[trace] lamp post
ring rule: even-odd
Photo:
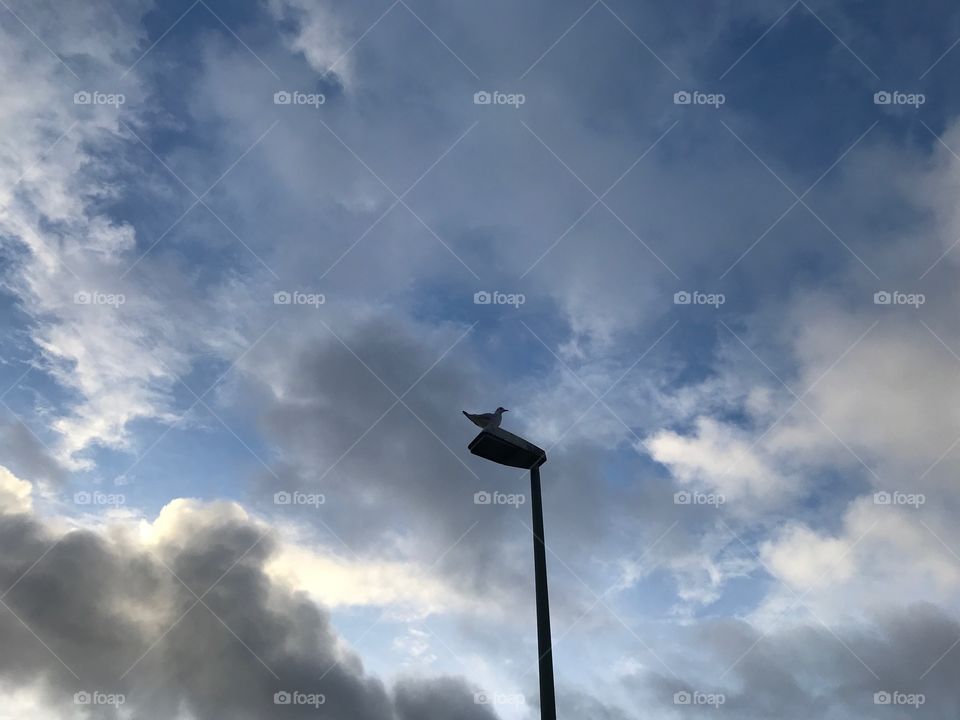
[[[499,428],[486,428],[467,446],[471,453],[497,463],[530,471],[534,553],[535,584],[536,594],[541,720],[556,720],[556,708],[553,669],[545,547],[540,476],[539,469],[546,461],[545,451],[522,438]]]

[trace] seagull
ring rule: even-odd
[[[509,411],[502,407],[498,407],[494,413],[473,414],[462,411],[465,416],[476,425],[484,429],[493,428],[499,428],[503,413]]]

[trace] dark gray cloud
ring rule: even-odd
[[[444,720],[448,718],[456,718],[460,720],[492,720],[498,716],[488,705],[475,703],[475,697],[460,679],[442,677],[428,681],[407,679],[399,680],[394,689],[394,700],[399,720]]]
[[[187,502],[169,506],[157,524],[162,537],[149,551],[129,537],[108,539],[92,531],[78,529],[60,537],[36,517],[23,514],[0,514],[0,541],[5,550],[0,563],[0,585],[7,591],[0,612],[0,680],[25,685],[41,682],[48,705],[70,708],[76,692],[120,693],[126,697],[125,707],[141,718],[172,718],[184,713],[199,720],[228,717],[256,720],[279,717],[320,717],[389,720],[393,718],[494,718],[488,709],[474,707],[472,690],[461,680],[404,681],[393,696],[381,681],[365,673],[360,658],[341,649],[326,612],[296,592],[271,583],[263,570],[275,544],[269,534],[229,505],[203,506]],[[275,705],[275,693],[324,695],[323,705]],[[90,717],[114,717],[111,708],[84,706],[97,712]]]
[[[406,556],[428,565],[440,560],[436,568],[452,584],[499,603],[532,608],[529,478],[525,472],[498,466],[471,456],[466,447],[477,430],[460,415],[460,409],[477,410],[502,404],[513,411],[505,416],[506,427],[517,430],[535,399],[519,378],[499,387],[484,379],[485,351],[468,335],[419,382],[402,403],[387,411],[396,400],[384,384],[401,396],[468,328],[453,326],[439,333],[396,313],[363,320],[346,329],[333,326],[349,349],[324,332],[299,339],[279,354],[267,347],[251,358],[252,375],[273,389],[253,388],[261,414],[261,428],[283,461],[257,478],[255,500],[296,520],[314,524],[322,534],[329,526],[353,553],[369,557],[396,555],[396,538],[401,535]],[[553,611],[570,622],[594,602],[594,596],[560,563],[589,568],[596,544],[624,531],[632,536],[620,554],[640,553],[667,528],[664,512],[682,519],[665,484],[632,486],[601,493],[602,451],[580,440],[553,451],[543,471],[547,536],[557,589]],[[270,505],[274,492],[294,489],[325,494],[326,502],[319,513]],[[478,490],[525,496],[519,507],[474,504]],[[624,461],[629,467],[640,468],[639,458]],[[592,590],[598,594],[608,587],[598,583]]]
[[[0,420],[0,457],[4,457],[4,462],[15,475],[58,485],[66,480],[66,471],[62,466],[48,451],[31,431],[21,422],[14,420]]]
[[[797,627],[764,635],[761,630],[743,621],[722,620],[703,622],[692,629],[690,652],[681,679],[650,673],[628,681],[637,695],[653,705],[672,709],[682,717],[797,718],[821,717],[839,720],[863,720],[880,717],[942,718],[954,716],[960,706],[960,694],[954,681],[960,669],[960,656],[950,649],[960,635],[960,623],[941,609],[930,604],[919,604],[880,615],[868,623],[851,623],[831,630],[819,625]],[[724,694],[724,702],[718,706],[674,703],[674,693]],[[876,693],[888,694],[893,701],[886,705],[875,702]],[[909,696],[923,696],[920,706],[905,705]]]

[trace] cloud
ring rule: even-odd
[[[0,509],[4,512],[20,513],[29,512],[32,508],[32,486],[29,482],[19,479],[5,467],[0,466]]]
[[[293,339],[281,354],[261,347],[245,360],[236,394],[260,409],[260,428],[282,459],[256,478],[255,500],[272,504],[274,492],[297,490],[325,495],[322,512],[304,512],[292,506],[272,506],[274,516],[306,526],[328,541],[355,568],[341,576],[348,584],[383,573],[400,581],[410,569],[443,582],[441,587],[428,578],[407,600],[416,599],[420,609],[442,601],[447,611],[489,614],[512,626],[521,622],[505,608],[532,602],[530,575],[530,505],[477,505],[473,496],[480,491],[528,495],[528,474],[476,459],[465,450],[476,429],[459,415],[459,409],[482,409],[492,393],[514,398],[511,411],[529,418],[537,397],[536,387],[491,388],[478,359],[475,340],[469,326],[431,324],[383,308],[376,314],[341,315],[330,328],[339,338],[322,328]],[[597,449],[586,443],[572,441],[551,453],[547,496],[548,528],[559,528],[550,546],[567,563],[590,551],[592,539],[603,538],[609,529],[606,519],[630,514],[613,498],[594,492],[600,460]],[[555,581],[570,592],[558,592],[552,608],[558,617],[577,616],[593,603],[579,580],[561,572]],[[652,540],[666,528],[656,523],[640,532]],[[290,571],[309,574],[311,565],[289,562]],[[534,420],[530,436],[539,439],[542,428]],[[402,405],[385,385],[404,400]]]
[[[61,410],[51,427],[60,435],[57,460],[74,469],[90,465],[77,455],[92,445],[130,447],[127,424],[138,418],[170,417],[164,393],[172,385],[173,368],[185,368],[171,329],[164,329],[157,300],[122,274],[135,250],[136,234],[130,223],[112,218],[102,207],[117,197],[117,165],[103,160],[106,153],[122,153],[125,141],[115,107],[73,104],[74,91],[120,92],[116,80],[139,39],[139,32],[126,23],[124,31],[116,31],[119,19],[100,6],[69,10],[66,18],[43,2],[27,10],[25,15],[52,34],[49,38],[84,73],[78,89],[64,81],[64,66],[48,53],[37,56],[34,38],[5,25],[2,59],[4,83],[23,104],[17,111],[0,114],[8,159],[0,176],[6,195],[0,225],[18,249],[5,277],[21,308],[32,319],[31,338],[42,353],[47,371],[73,395],[72,407]],[[127,22],[139,17],[136,3],[127,3],[122,12]],[[137,95],[137,85],[124,88],[132,105]],[[130,304],[106,303],[106,297],[127,299]]]
[[[831,629],[810,625],[788,629],[770,628],[768,633],[737,620],[704,621],[691,631],[689,652],[696,658],[678,679],[644,672],[625,680],[635,699],[650,703],[655,717],[673,717],[680,710],[694,718],[723,717],[764,718],[774,715],[782,718],[828,717],[832,720],[866,720],[893,709],[915,718],[938,718],[952,711],[960,699],[951,678],[957,672],[960,656],[946,651],[960,632],[957,620],[931,605],[919,604],[873,617],[872,622]],[[687,703],[681,708],[674,702],[675,693],[723,696],[720,705]],[[874,701],[879,692],[895,698],[892,709]],[[905,705],[911,696],[918,705]]]
[[[565,713],[584,720],[626,720],[631,717],[626,711],[611,704],[606,703],[595,696],[582,692],[560,692],[557,699],[558,707],[563,708]]]
[[[722,494],[731,501],[752,500],[769,501],[773,497],[788,490],[787,480],[783,477],[773,461],[764,457],[749,434],[708,417],[700,417],[696,420],[694,433],[689,438],[665,429],[644,440],[643,446],[653,459],[668,466],[675,477],[681,484]]]
[[[719,2],[713,12],[598,4],[572,29],[583,8],[570,3],[417,8],[429,29],[400,4],[364,35],[383,7],[275,0],[231,6],[229,34],[198,5],[128,77],[130,100],[122,116],[191,187],[202,190],[276,120],[277,128],[208,199],[231,232],[198,208],[170,236],[161,235],[193,199],[107,110],[73,107],[70,73],[18,24],[4,25],[0,67],[11,100],[0,110],[3,200],[0,232],[14,242],[9,283],[50,376],[67,395],[41,417],[61,439],[52,462],[17,425],[0,430],[12,479],[3,479],[4,531],[30,542],[2,576],[13,583],[63,532],[29,515],[21,477],[65,480],[65,470],[92,470],[98,447],[131,451],[144,447],[146,420],[172,426],[187,382],[217,375],[275,320],[280,322],[212,398],[250,424],[235,430],[271,468],[255,481],[248,507],[173,499],[141,536],[80,527],[62,538],[10,594],[38,634],[73,666],[95,645],[116,677],[196,600],[159,561],[200,592],[230,570],[205,600],[243,642],[199,604],[128,676],[131,697],[149,692],[140,670],[156,675],[156,714],[167,717],[259,713],[262,691],[281,687],[246,647],[310,688],[340,646],[316,603],[350,609],[395,603],[412,616],[453,615],[478,645],[510,657],[520,607],[530,606],[528,513],[473,505],[474,491],[525,489],[525,478],[486,466],[464,452],[473,431],[456,414],[502,397],[531,439],[553,442],[595,398],[517,322],[519,316],[598,394],[627,373],[607,400],[564,436],[544,473],[550,558],[565,566],[553,576],[555,620],[565,630],[595,601],[586,590],[615,585],[628,617],[690,620],[701,608],[770,620],[793,599],[753,557],[800,590],[814,612],[840,627],[856,609],[932,599],[953,611],[957,459],[952,444],[960,433],[954,391],[952,253],[925,282],[931,301],[922,317],[948,348],[921,325],[871,304],[875,278],[835,240],[840,237],[888,282],[907,289],[956,237],[955,164],[946,151],[898,147],[882,125],[806,199],[831,226],[828,232],[799,206],[723,283],[716,279],[793,200],[715,118],[669,105],[679,83],[711,82],[750,48],[732,76],[724,118],[789,185],[816,176],[875,118],[854,91],[844,120],[864,127],[812,137],[801,107],[837,106],[836,99],[799,93],[770,60],[769,47],[813,48],[832,78],[838,56],[811,39],[836,40],[800,6],[770,30],[782,11],[763,2]],[[111,85],[165,28],[163,8],[143,19],[146,2],[93,3],[64,10],[46,1],[12,6],[89,83]],[[329,681],[357,716],[428,716],[442,706],[485,717],[455,680],[384,688],[345,656]],[[799,406],[765,366],[727,336],[714,315],[671,305],[673,291],[698,286],[729,291],[723,318],[793,391],[811,390]],[[469,101],[480,85],[515,76],[547,49],[523,86],[529,101],[515,115],[487,113]],[[817,700],[818,669],[791,676],[773,656],[765,681],[818,711],[844,700]],[[480,315],[469,298],[482,288],[528,293],[524,313]],[[22,626],[9,624],[30,668],[46,679],[65,672]],[[327,292],[328,305],[299,315],[271,305],[274,290],[299,288]],[[723,493],[731,502],[711,515],[672,504],[673,485]],[[269,505],[272,492],[299,488],[328,495],[322,516]],[[927,492],[923,526],[904,509],[872,506],[873,490]],[[279,86],[329,92],[321,114],[271,104]],[[222,492],[217,467],[199,463],[184,474],[199,496]],[[667,360],[630,365],[675,317],[680,321],[663,346]],[[76,305],[74,291],[124,293],[120,308]],[[614,707],[584,697],[569,700],[580,716],[619,717]],[[824,18],[857,51],[864,36],[838,11]],[[257,545],[264,518],[305,527],[303,549],[278,526]],[[224,250],[234,229],[280,280],[239,248],[249,266]],[[477,318],[477,330],[395,403]],[[429,168],[421,185],[375,225],[401,192]],[[630,169],[604,203],[588,211],[596,193]],[[43,568],[62,570],[79,589],[75,597]],[[680,123],[637,166],[630,166],[677,119]],[[236,674],[235,697],[210,659]],[[121,273],[160,237],[163,241],[124,279]],[[763,127],[770,109],[797,117]],[[757,68],[777,82],[765,94]],[[789,616],[795,626],[811,620],[802,609]],[[882,323],[840,358],[875,320]],[[16,678],[37,693],[26,670]],[[757,703],[774,715],[772,696]]]
[[[316,551],[291,542],[284,542],[267,568],[267,572],[274,580],[307,593],[318,603],[328,608],[369,606],[394,607],[396,613],[410,613],[419,617],[437,613],[458,613],[499,615],[497,605],[492,598],[486,599],[458,591],[457,587],[435,576],[430,565],[407,562],[372,560],[367,561],[359,557],[341,557]]]
[[[762,558],[775,574],[791,586],[805,591],[820,586],[825,583],[843,582],[849,579],[852,571],[852,560],[849,556],[850,543],[836,538],[824,537],[804,526],[792,526],[784,529],[776,541],[764,544],[761,549]]]
[[[352,43],[346,42],[343,24],[343,15],[332,10],[327,3],[312,3],[305,0],[269,0],[269,7],[277,20],[295,23],[296,29],[287,40],[290,50],[302,54],[313,70],[323,77],[332,72],[349,83],[351,77],[351,61],[345,56]]]
[[[7,423],[0,422],[0,455],[14,472],[37,481],[57,486],[62,485],[66,479],[67,471],[50,453],[23,423],[14,421]]]
[[[472,690],[460,680],[406,681],[395,688],[395,698],[380,681],[364,672],[360,659],[342,647],[326,613],[297,590],[272,581],[265,567],[278,547],[273,532],[233,504],[177,500],[167,505],[153,524],[138,534],[133,528],[116,527],[109,533],[79,528],[61,535],[38,516],[23,513],[23,482],[4,475],[4,487],[17,490],[15,499],[5,492],[0,525],[5,551],[0,567],[0,585],[8,589],[0,619],[0,637],[6,650],[0,663],[0,687],[15,683],[36,688],[49,712],[69,714],[75,692],[94,691],[125,696],[124,711],[145,718],[191,717],[197,720],[224,717],[264,718],[276,716],[275,693],[323,694],[322,712],[373,720],[420,716],[443,718],[463,717],[455,708],[470,709],[476,718],[496,717],[487,709],[473,706]],[[283,709],[292,717],[316,717],[315,707],[295,704]]]
[[[406,679],[399,681],[393,691],[399,720],[443,720],[447,718],[462,718],[466,720],[491,720],[497,717],[495,712],[487,705],[477,703],[474,696],[461,680],[450,678],[438,678],[426,682]]]

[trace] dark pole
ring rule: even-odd
[[[552,656],[545,546],[539,466],[535,466],[530,469],[531,477],[532,512],[533,518],[535,578],[537,615],[541,720],[556,720],[556,711]]]

